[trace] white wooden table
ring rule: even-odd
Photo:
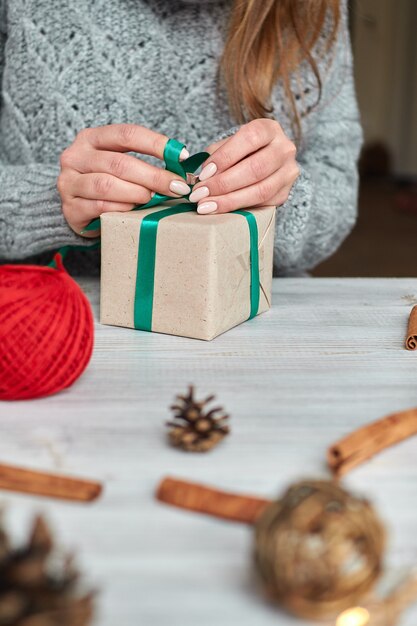
[[[274,310],[233,330],[210,343],[97,325],[95,352],[87,372],[70,390],[45,400],[0,404],[0,460],[104,480],[104,496],[92,505],[80,505],[5,493],[1,499],[10,505],[7,517],[19,538],[34,511],[46,512],[62,543],[78,551],[91,581],[101,589],[98,626],[277,626],[301,623],[269,607],[254,590],[250,575],[251,529],[168,507],[153,500],[154,489],[161,478],[168,474],[200,481],[220,487],[270,496],[280,493],[288,483],[302,476],[327,476],[324,463],[326,447],[346,432],[388,413],[417,405],[417,354],[402,349],[410,306],[417,303],[417,279],[283,279],[274,281]],[[388,565],[396,571],[417,563],[417,437],[386,452],[352,473],[346,480],[348,486],[370,496],[389,526],[391,536]],[[232,415],[233,433],[216,449],[205,455],[185,454],[166,445],[164,425],[173,396],[193,381],[202,396],[213,392]],[[97,312],[98,284],[94,280],[81,281]],[[404,620],[404,626],[416,625],[417,609],[410,610]]]

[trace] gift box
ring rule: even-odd
[[[200,216],[193,205],[185,203],[171,204],[136,211],[107,213],[101,215],[101,323],[206,340],[210,340],[231,328],[269,309],[271,301],[275,206],[211,216]]]

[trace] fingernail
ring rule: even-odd
[[[208,165],[204,167],[199,175],[199,179],[202,181],[206,180],[211,177],[216,173],[217,169],[217,167],[215,163],[209,163]]]
[[[197,212],[200,214],[208,214],[212,213],[217,210],[217,203],[213,201],[207,201],[209,202],[204,202],[197,206]]]
[[[169,189],[176,194],[183,196],[184,195],[189,194],[191,190],[190,188],[185,182],[177,180],[172,180],[169,186]]]
[[[180,153],[179,160],[181,161],[186,159],[189,158],[190,154],[188,150],[185,148],[183,148]]]
[[[150,195],[151,199],[155,194],[155,192],[153,191],[151,191]]]
[[[205,186],[203,186],[193,191],[189,197],[190,202],[198,202],[210,194],[209,189]]]

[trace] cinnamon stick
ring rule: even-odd
[[[156,494],[157,499],[167,504],[189,510],[200,512],[220,518],[250,524],[254,524],[260,515],[269,504],[271,500],[245,495],[238,495],[208,487],[198,484],[168,477],[161,481]]]
[[[96,499],[100,494],[102,490],[101,484],[97,482],[48,473],[30,470],[14,466],[4,464],[0,464],[0,489],[32,494],[68,500],[86,502]]]
[[[341,476],[372,457],[379,452],[417,433],[417,409],[411,409],[389,415],[379,420],[360,428],[338,441],[328,449],[327,456],[328,465],[334,474]]]
[[[409,350],[417,350],[417,304],[412,310],[409,318],[407,335],[406,342],[406,348]]]

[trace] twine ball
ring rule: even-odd
[[[63,267],[61,255],[57,254],[54,259],[57,268],[26,265],[0,265],[0,400],[20,400],[50,395],[70,386],[84,371],[91,357],[93,346],[94,328],[91,307],[84,293]]]
[[[381,573],[385,538],[384,528],[368,501],[353,496],[331,481],[303,481],[290,487],[281,500],[272,503],[265,510],[257,522],[255,532],[255,562],[257,570],[269,597],[294,614],[309,619],[327,619],[356,604],[365,593],[369,591]]]

